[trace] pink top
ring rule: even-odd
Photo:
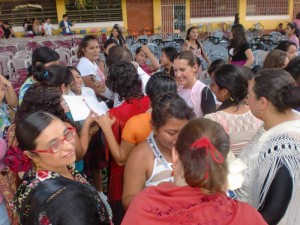
[[[289,40],[290,41],[296,44],[297,46],[297,51],[299,48],[299,39],[294,33],[294,36],[293,34]]]
[[[151,73],[147,64],[144,64],[140,66],[149,76]]]
[[[203,89],[207,86],[206,85],[198,80],[197,80],[195,84],[193,85],[192,89],[186,89],[181,85],[178,86],[178,93],[180,97],[184,99],[189,106],[192,107],[197,117],[203,117],[203,113],[201,107],[201,98]]]
[[[248,112],[241,114],[233,114],[222,111],[218,111],[218,112],[205,115],[205,117],[218,123],[225,129],[230,138],[230,151],[232,151],[237,158],[244,146],[248,143],[257,132],[257,130],[262,126],[263,122],[255,117],[250,110]]]

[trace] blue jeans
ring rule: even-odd
[[[10,225],[10,223],[7,212],[4,201],[4,199],[0,205],[0,225]]]

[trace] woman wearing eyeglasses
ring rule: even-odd
[[[19,224],[38,224],[43,225],[52,224],[69,225],[73,224],[80,225],[109,224],[112,218],[105,203],[99,196],[96,190],[78,173],[74,169],[71,165],[75,163],[75,141],[74,137],[76,133],[75,128],[69,128],[59,119],[51,114],[41,111],[39,111],[28,115],[16,125],[16,136],[19,144],[19,148],[14,148],[8,157],[14,158],[15,162],[20,164],[23,169],[32,165],[34,169],[25,175],[13,200],[13,206],[19,218]]]

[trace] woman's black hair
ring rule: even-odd
[[[94,36],[92,35],[88,35],[84,37],[81,42],[79,46],[79,48],[77,52],[78,59],[79,58],[85,57],[84,56],[84,51],[82,50],[86,49],[86,48],[88,45],[90,41],[97,41],[95,42],[99,43],[97,38]]]
[[[71,71],[67,67],[60,65],[52,65],[46,68],[42,65],[38,65],[35,69],[33,76],[37,81],[47,84],[51,86],[60,87],[64,84],[65,86],[69,86],[73,81],[73,76]]]
[[[147,83],[146,88],[146,93],[149,98],[150,98],[151,104],[152,105],[154,105],[157,100],[158,99],[162,96],[169,93],[173,94],[177,94],[177,85],[175,79],[171,77],[165,72],[157,72],[151,76]]]
[[[251,69],[254,74],[255,74],[264,68],[260,65],[256,65]]]
[[[289,22],[291,23],[287,23],[287,27],[288,25],[293,31],[294,29],[294,33],[299,39],[299,30],[297,24],[294,22]]]
[[[234,24],[239,24],[240,22],[239,13],[235,13],[234,18]]]
[[[300,85],[300,56],[298,56],[296,57],[290,61],[286,67],[285,66],[285,70],[291,74],[297,83],[299,87]]]
[[[165,125],[168,120],[169,119],[174,118],[182,120],[190,120],[194,118],[195,118],[195,114],[192,108],[190,108],[184,100],[177,94],[170,93],[164,95],[160,97],[152,107],[153,107],[152,112],[152,124],[155,129],[158,129],[164,125]]]
[[[115,29],[116,29],[118,33],[118,38],[117,36],[119,43],[119,45],[124,45],[126,43],[124,39],[123,34],[119,25],[117,24],[115,24],[112,29],[112,30]],[[113,35],[111,30],[110,38],[108,39],[112,39]]]
[[[187,31],[186,40],[188,40],[189,42],[190,38],[189,36],[190,34],[193,29],[197,29],[198,32],[198,28],[194,26],[192,27],[190,27]],[[200,48],[202,50],[201,46],[198,40],[195,40],[198,50]]]
[[[296,16],[296,19],[300,20],[300,12],[298,12]]]
[[[168,59],[172,62],[174,62],[174,60],[178,53],[177,49],[174,47],[166,47],[162,49],[162,52],[164,52]]]
[[[28,150],[26,151],[34,150],[36,147],[36,140],[41,133],[56,117],[53,115],[47,112],[43,111],[36,111],[38,112],[33,112],[28,114],[24,116],[22,120],[18,121],[16,125],[16,132],[15,130],[16,137],[18,141],[18,147],[22,150]]]
[[[40,65],[44,65],[48,63],[58,61],[60,57],[58,53],[52,49],[45,46],[37,48],[33,51],[32,58],[32,64],[28,70],[29,73],[28,76],[31,76],[36,69],[36,66]]]
[[[68,121],[67,117],[61,105],[62,99],[62,95],[58,87],[55,87],[40,83],[34,83],[26,92],[22,104],[19,106],[15,116],[15,123],[19,123],[23,119],[26,114],[38,111],[45,111],[51,113],[59,118],[63,121]]]
[[[234,49],[233,53],[234,55],[238,53],[243,44],[247,42],[246,31],[243,25],[239,24],[234,24],[232,28],[232,33],[233,37],[228,47],[229,50],[233,48]]]
[[[113,44],[118,45],[117,41],[115,39],[109,38],[111,39],[106,40],[103,47],[104,47],[105,50],[108,46],[109,45]],[[105,51],[104,52],[104,56],[107,57],[107,55]]]
[[[255,66],[252,68],[252,69],[246,66],[242,66],[241,69],[243,70],[244,76],[248,81],[252,80],[255,75],[254,71],[253,72],[253,68],[255,70],[256,69],[258,68],[254,68]]]
[[[81,75],[80,71],[75,67],[73,66],[67,66],[67,68],[72,74],[72,70],[74,70],[80,74]]]
[[[106,59],[106,64],[109,69],[113,64],[114,64],[118,62],[123,61],[129,62],[133,61],[133,59],[132,54],[130,50],[122,46],[113,46],[109,51],[109,53]]]
[[[294,78],[287,72],[281,69],[275,68],[271,68],[269,69],[264,69],[257,73],[257,74],[254,78],[254,85],[253,90],[255,94],[257,99],[264,97],[269,101],[270,101],[277,111],[281,113],[288,109],[300,107],[300,87],[296,85]]]
[[[242,69],[235,65],[229,64],[227,64],[222,66],[217,70],[216,70],[213,78],[215,83],[217,84],[220,89],[227,89],[230,94],[230,97],[224,101],[220,107],[219,106],[218,111],[224,110],[225,109],[231,106],[238,106],[245,98],[247,94],[248,82],[248,81],[244,74]]]
[[[107,87],[114,93],[118,93],[119,97],[120,100],[124,100],[129,101],[134,98],[140,98],[143,96],[142,87],[142,82],[137,72],[137,70],[132,63],[131,63],[123,61],[115,63],[112,67],[109,68],[108,76],[106,82]]]
[[[209,76],[210,75],[214,72],[220,67],[221,67],[221,66],[226,64],[225,60],[221,59],[217,59],[212,62],[211,63],[209,67],[207,73],[208,71]]]
[[[293,45],[297,48],[297,45],[295,43],[288,40],[284,40],[286,41],[280,41],[278,45],[275,49],[281,50],[285,52],[286,52],[288,51],[290,46]]]
[[[141,52],[142,48],[140,47],[138,47],[135,52],[135,55],[139,54]]]
[[[22,24],[23,28],[25,28],[25,24],[28,24],[28,19],[26,17],[23,22],[23,26]]]
[[[32,64],[33,66],[37,66],[39,64],[44,64],[52,62],[59,60],[60,57],[58,53],[52,49],[45,46],[37,48],[33,51],[32,58]]]
[[[162,52],[164,52],[167,58],[173,63],[174,63],[175,58],[178,54],[178,52],[176,48],[174,47],[166,47],[162,49]],[[172,66],[170,71],[169,74],[172,78],[175,78],[175,74],[173,66]]]

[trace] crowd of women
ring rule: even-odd
[[[136,50],[134,57],[126,46],[120,26],[114,25],[110,39],[104,44],[104,56],[99,58],[100,50],[98,40],[95,36],[84,36],[78,51],[79,63],[76,68],[58,65],[59,55],[52,49],[41,47],[34,51],[28,77],[17,96],[9,80],[0,75],[1,126],[0,153],[0,224],[80,225],[107,224],[250,224],[283,224],[296,225],[300,220],[300,115],[298,111],[300,107],[300,58],[296,55],[298,44],[292,40],[283,42],[266,57],[263,68],[253,67],[254,58],[247,39],[244,27],[240,24],[235,24],[232,29],[232,36],[228,50],[230,56],[228,62],[221,60],[210,62],[199,40],[196,26],[189,28],[181,53],[172,47],[163,48],[159,62],[146,45]],[[66,95],[89,97],[105,102],[109,108],[107,115],[99,115],[92,111],[84,121],[74,121],[69,107],[64,99]],[[204,72],[201,65],[203,59],[209,64],[208,70]]]

